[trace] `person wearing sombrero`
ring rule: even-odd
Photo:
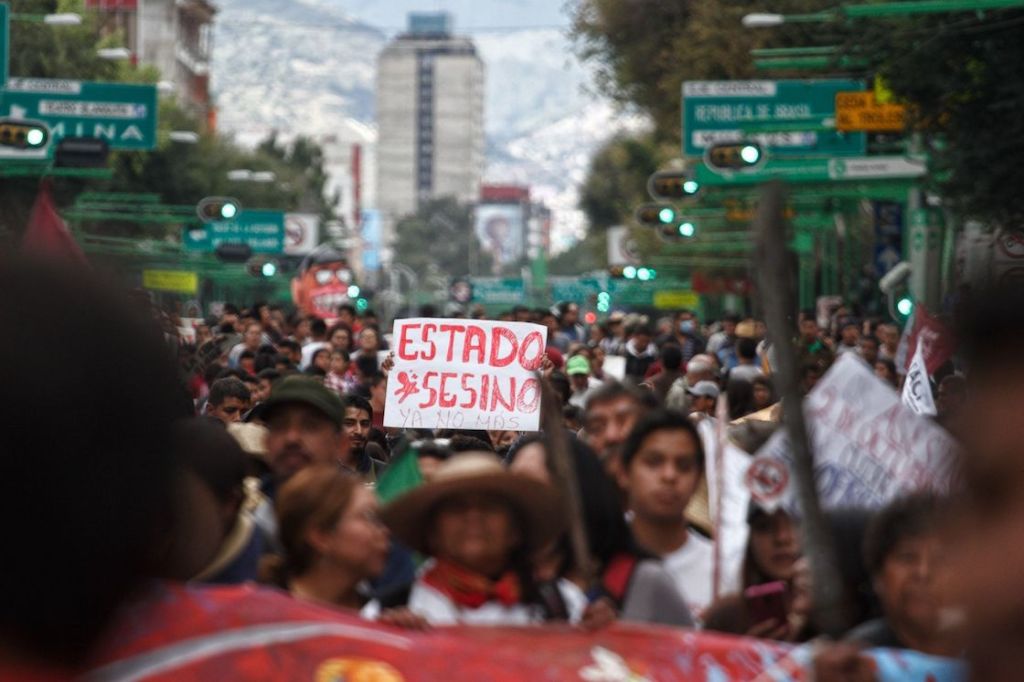
[[[558,537],[564,528],[565,516],[554,489],[530,478],[507,471],[492,453],[468,452],[451,457],[441,465],[432,481],[400,496],[384,509],[381,516],[396,538],[430,558],[422,567],[409,594],[408,608],[434,625],[471,624],[502,625],[524,625],[542,622],[548,618],[533,580],[530,559],[534,552]],[[566,582],[558,584],[572,622],[578,621],[586,602],[579,589]]]

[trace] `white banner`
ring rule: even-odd
[[[431,428],[535,431],[539,429],[541,390],[535,374],[542,364],[546,348],[547,328],[537,324],[453,319],[416,318],[395,321],[393,339],[395,364],[389,375],[384,417],[384,426],[403,428]]]
[[[847,507],[878,508],[898,497],[919,490],[947,491],[952,477],[954,442],[946,432],[930,420],[917,415],[904,405],[897,393],[872,373],[865,363],[851,353],[841,356],[804,401],[804,410],[815,461],[814,474],[821,505],[826,509]],[[753,498],[763,507],[772,510],[781,507],[795,509],[795,488],[792,482],[792,456],[787,435],[780,429],[758,452],[745,477]]]
[[[907,373],[902,393],[902,402],[916,414],[924,416],[935,416],[937,412],[933,397],[924,356],[924,345],[919,343],[915,352]]]

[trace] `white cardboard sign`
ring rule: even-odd
[[[536,324],[455,319],[414,318],[395,321],[393,337],[394,366],[389,374],[384,419],[384,426],[403,428],[432,428],[534,431],[539,429],[541,390],[536,374],[545,356],[547,328]]]
[[[815,460],[814,474],[821,505],[826,509],[849,507],[876,509],[898,497],[916,491],[929,490],[941,493],[948,491],[952,479],[954,441],[945,431],[930,420],[912,413],[894,390],[874,375],[864,362],[850,354],[841,356],[805,400],[803,407]],[[759,450],[747,473],[746,480],[754,500],[769,511],[781,507],[795,510],[795,487],[792,481],[792,458],[787,435],[781,429]]]

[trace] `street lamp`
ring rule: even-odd
[[[780,26],[785,23],[785,19],[783,15],[770,13],[753,13],[745,15],[742,19],[742,25],[747,28],[764,28]]]
[[[97,56],[106,60],[117,61],[129,59],[131,58],[131,52],[125,47],[115,47],[111,48],[101,48],[97,50]]]
[[[241,181],[239,182],[251,181],[253,173],[250,169],[234,169],[227,172],[227,179],[231,181]]]
[[[197,144],[200,138],[199,134],[193,131],[177,130],[169,132],[168,137],[172,142],[187,144]]]

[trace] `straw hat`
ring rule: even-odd
[[[565,514],[554,489],[548,485],[506,470],[491,452],[464,452],[451,457],[440,466],[431,482],[417,487],[395,499],[382,512],[381,517],[397,538],[410,547],[423,553],[428,553],[427,538],[433,511],[445,500],[462,493],[485,493],[502,497],[510,504],[526,527],[522,529],[529,549],[537,549],[556,539],[565,527]]]

